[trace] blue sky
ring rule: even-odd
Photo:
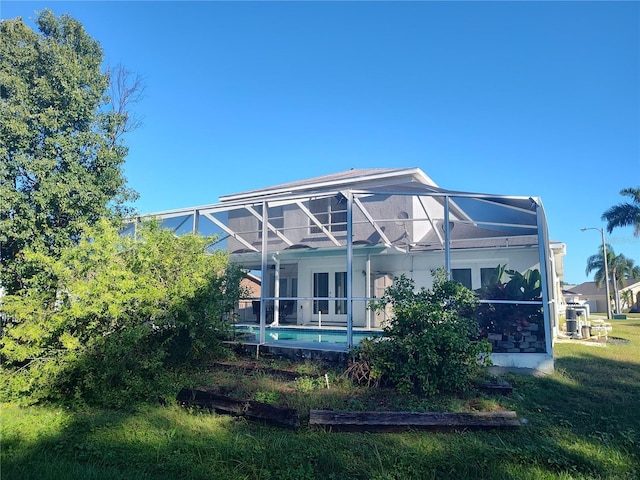
[[[130,185],[142,195],[136,206],[142,213],[217,202],[218,196],[354,168],[389,167],[419,167],[441,186],[448,189],[541,197],[547,212],[551,239],[566,242],[565,281],[583,283],[586,258],[599,250],[601,237],[595,231],[580,232],[581,227],[604,227],[600,217],[605,209],[624,200],[619,190],[640,185],[640,2],[123,2],[0,1],[0,16],[4,19],[20,16],[31,25],[36,11],[48,7],[57,14],[71,13],[104,48],[106,65],[122,64],[143,76],[147,86],[144,100],[135,107],[145,124],[127,138],[130,151],[125,168]],[[615,250],[640,262],[640,241],[629,228],[616,230],[608,237]]]

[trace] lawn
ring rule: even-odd
[[[200,387],[214,387],[230,395],[289,406],[301,411],[301,427],[295,431],[196,410],[186,410],[172,403],[132,408],[130,412],[102,410],[76,410],[54,406],[23,407],[13,404],[1,405],[1,479],[441,479],[446,478],[531,479],[640,479],[640,318],[614,321],[614,336],[630,341],[610,343],[605,346],[562,343],[556,346],[556,373],[545,377],[507,376],[515,390],[509,397],[475,392],[459,396],[442,396],[432,399],[354,386],[337,372],[313,364],[291,365],[268,360],[260,365],[296,371],[296,376],[279,376],[263,370],[251,372],[233,367],[213,367],[200,377]],[[513,409],[527,423],[516,431],[436,433],[418,432],[383,434],[332,433],[310,429],[304,422],[309,408],[467,411]]]

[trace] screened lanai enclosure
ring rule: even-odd
[[[451,278],[476,291],[482,302],[478,314],[481,332],[492,344],[494,365],[548,370],[552,368],[552,343],[564,245],[549,243],[544,209],[539,198],[459,192],[440,188],[418,168],[356,170],[220,197],[220,203],[151,214],[178,234],[195,232],[216,237],[213,247],[228,251],[231,261],[247,271],[247,283],[252,286],[252,297],[240,300],[234,320],[247,332],[252,332],[257,345],[277,344],[294,348],[310,342],[309,334],[342,334],[343,342],[317,343],[317,348],[344,350],[383,327],[394,312],[369,308],[401,274],[413,279],[417,288],[432,286],[432,269],[444,268]]]

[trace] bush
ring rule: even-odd
[[[118,235],[117,229],[105,220],[85,231],[77,246],[64,250],[58,258],[35,252],[27,253],[27,260],[35,275],[28,280],[27,288],[3,299],[2,310],[10,320],[5,327],[0,346],[4,367],[5,394],[26,397],[32,402],[43,400],[76,400],[87,403],[120,406],[132,401],[152,398],[173,373],[169,368],[191,363],[223,353],[222,341],[230,327],[227,317],[239,297],[241,272],[227,265],[227,255],[221,251],[206,256],[205,249],[212,239],[193,235],[177,236],[153,222],[140,225],[136,237]]]
[[[479,340],[479,327],[473,315],[479,303],[473,292],[457,282],[446,280],[446,272],[439,270],[434,272],[434,284],[432,290],[422,289],[414,292],[414,281],[404,276],[394,279],[393,285],[387,288],[381,301],[371,307],[375,309],[384,309],[389,303],[393,308],[393,314],[389,325],[385,327],[383,336],[372,340],[364,340],[356,351],[356,360],[370,368],[370,377],[393,385],[401,392],[413,392],[431,395],[445,391],[465,390],[480,372],[482,366],[489,362],[487,355],[490,351],[490,346],[486,340]]]

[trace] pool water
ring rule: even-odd
[[[267,327],[265,330],[266,334],[265,338],[266,342],[271,342],[275,341],[315,343],[328,344],[347,344],[347,330],[303,328],[279,327]],[[255,335],[254,341],[258,341],[260,330],[258,326],[248,325],[236,325],[236,333],[246,334],[245,339],[250,341],[250,333]],[[360,343],[362,339],[381,335],[381,331],[366,331],[358,330],[353,332],[353,342],[355,346]]]

